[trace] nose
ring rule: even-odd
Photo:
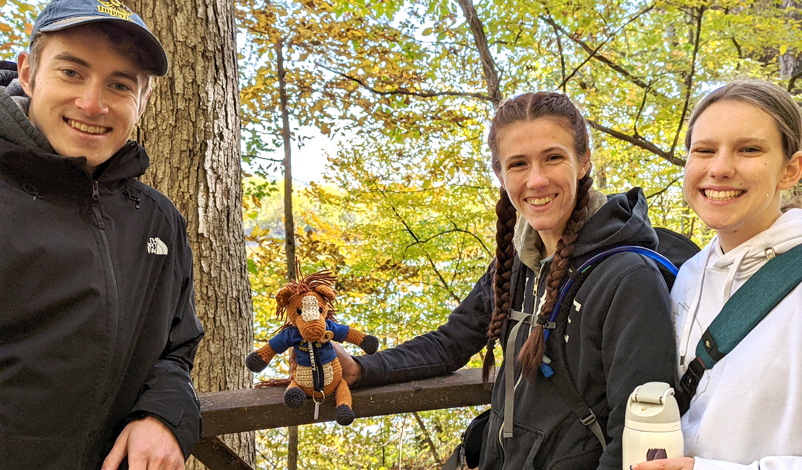
[[[308,322],[314,321],[320,318],[319,305],[316,298],[312,295],[308,295],[302,299],[302,317],[303,321]]]
[[[532,189],[539,189],[548,186],[549,182],[548,179],[538,166],[532,166],[528,173],[526,182],[527,188]]]
[[[710,162],[710,165],[708,169],[708,174],[714,178],[729,178],[734,175],[735,167],[733,159],[736,158],[732,151],[730,149],[722,148],[717,151]]]
[[[104,90],[102,86],[92,84],[88,84],[83,90],[76,100],[75,105],[89,116],[94,116],[106,114],[108,111],[108,106],[105,101]]]

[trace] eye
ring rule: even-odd
[[[559,161],[563,159],[565,157],[562,155],[558,154],[554,154],[546,157],[546,161]]]
[[[63,72],[66,76],[70,78],[74,78],[78,76],[78,74],[75,70],[69,69],[64,69]]]
[[[128,91],[132,88],[127,85],[122,83],[115,83],[114,82],[113,87],[116,91]]]
[[[321,307],[319,307],[319,313],[323,313],[323,308]]]
[[[756,147],[746,147],[742,149],[741,148],[741,152],[748,153],[755,153],[760,152],[760,149]]]
[[[300,314],[302,313],[302,309],[301,308],[297,308],[296,310],[297,314],[301,315]]]

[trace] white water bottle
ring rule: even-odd
[[[650,382],[636,388],[630,396],[627,404],[623,437],[623,470],[629,470],[631,465],[652,460],[684,456],[684,446],[683,437],[680,426],[680,413],[674,394],[674,390],[667,383],[659,382]]]

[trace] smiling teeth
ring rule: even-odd
[[[92,134],[102,134],[108,131],[110,128],[95,126],[88,126],[85,124],[72,120],[68,119],[67,121],[70,126],[81,131]]]
[[[529,204],[538,206],[539,205],[543,205],[547,204],[553,200],[555,198],[552,196],[547,196],[549,197],[539,198],[527,198],[526,201]]]
[[[705,190],[704,189],[704,193],[707,198],[718,201],[724,201],[728,200],[733,199],[741,195],[745,191],[733,191],[731,190],[727,191]]]

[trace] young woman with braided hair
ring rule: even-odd
[[[339,351],[345,378],[350,385],[366,386],[421,379],[450,373],[464,366],[474,354],[487,347],[484,375],[487,379],[494,367],[494,343],[501,342],[505,360],[496,373],[490,417],[484,431],[479,469],[593,469],[620,470],[624,410],[628,396],[635,387],[649,381],[674,381],[676,356],[666,282],[654,261],[632,252],[612,255],[575,284],[573,302],[564,302],[554,326],[547,321],[561,287],[581,263],[597,253],[616,246],[635,245],[656,249],[659,239],[648,221],[646,200],[640,188],[607,197],[591,188],[589,139],[586,122],[572,102],[563,94],[542,92],[521,95],[500,106],[490,128],[489,142],[494,170],[502,185],[496,211],[498,217],[496,258],[465,300],[453,311],[445,325],[401,345],[369,356],[351,358]],[[576,417],[550,379],[540,372],[542,362],[556,364],[563,356],[565,368],[555,368],[555,375],[570,373],[570,381],[599,420],[598,436]],[[544,325],[553,328],[548,342],[544,341]],[[678,255],[689,257],[692,251]]]

